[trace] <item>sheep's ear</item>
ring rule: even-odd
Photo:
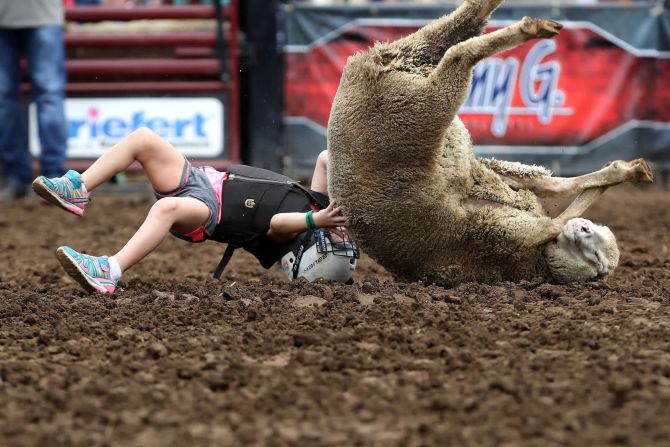
[[[598,278],[598,270],[593,264],[578,256],[560,248],[556,244],[552,244],[546,248],[544,252],[551,277],[557,282],[561,283],[580,282],[592,280]]]
[[[620,251],[619,251],[615,235],[613,233],[608,227],[604,227],[609,234],[609,242],[603,249],[604,254],[607,259],[609,268],[610,275],[612,272],[618,265],[620,257]]]

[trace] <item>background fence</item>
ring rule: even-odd
[[[96,6],[67,8],[68,81],[66,110],[69,123],[69,155],[71,167],[82,168],[138,125],[150,126],[198,163],[219,166],[241,162],[308,178],[319,151],[326,147],[326,128],[330,108],[346,58],[378,41],[396,39],[453,10],[455,4],[372,3],[365,5],[319,5],[261,0],[230,1],[223,4],[117,8]],[[473,135],[478,155],[542,164],[559,174],[572,175],[595,169],[610,159],[644,157],[655,163],[657,172],[670,170],[670,12],[659,2],[641,2],[629,5],[558,6],[558,1],[542,5],[507,3],[494,13],[489,30],[507,25],[526,15],[559,19],[566,27],[556,39],[529,42],[521,47],[486,60],[476,67],[471,92],[460,114]],[[34,121],[30,118],[31,151],[40,151]]]

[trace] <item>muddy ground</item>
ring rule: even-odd
[[[53,252],[62,243],[95,254],[108,254],[119,248],[141,222],[152,201],[148,196],[97,197],[83,220],[41,203],[35,198],[0,208],[0,446],[43,446],[356,445],[525,446],[670,445],[670,192],[621,187],[608,191],[588,216],[609,225],[618,237],[622,253],[620,268],[606,282],[561,286],[532,282],[492,285],[466,284],[454,289],[397,281],[368,259],[363,259],[354,285],[286,283],[278,270],[262,271],[249,256],[237,253],[223,282],[209,277],[225,247],[211,242],[194,247],[169,237],[158,251],[125,276],[122,290],[113,299],[87,295],[61,271]]]

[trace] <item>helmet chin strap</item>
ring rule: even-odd
[[[307,245],[312,236],[313,231],[309,230],[311,231],[307,231],[300,236],[300,245],[297,253],[295,253],[295,259],[294,263],[292,267],[292,280],[295,280],[298,276],[300,266],[300,262],[304,254]]]

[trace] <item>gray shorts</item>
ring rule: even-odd
[[[202,242],[213,233],[218,223],[220,216],[220,195],[218,198],[215,191],[215,187],[212,183],[211,171],[220,175],[222,174],[210,167],[193,167],[189,161],[185,158],[184,166],[179,186],[171,191],[165,192],[159,192],[154,190],[155,197],[159,199],[167,197],[188,197],[197,199],[204,203],[209,209],[209,217],[200,227],[186,234],[182,234],[171,230],[172,235],[190,242]],[[207,174],[209,169],[210,175]]]

